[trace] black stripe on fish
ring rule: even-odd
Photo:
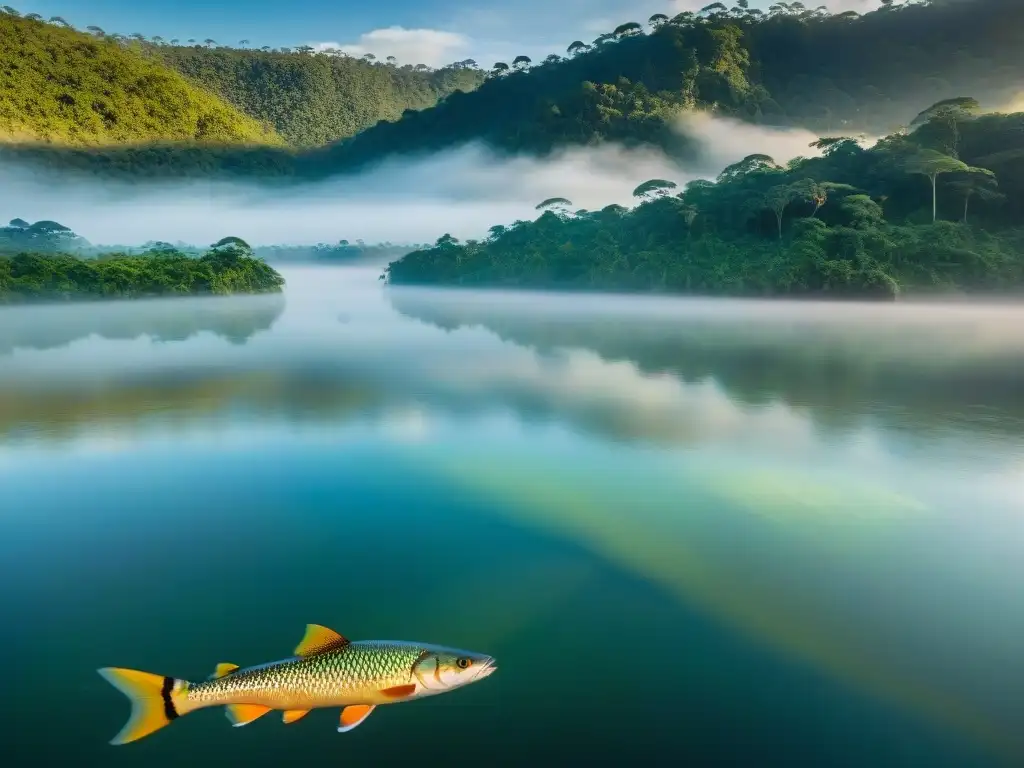
[[[171,698],[171,694],[174,684],[174,678],[170,677],[164,677],[163,684],[161,691],[161,695],[164,707],[164,714],[168,721],[174,721],[179,715]]]

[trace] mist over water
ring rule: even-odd
[[[459,238],[484,237],[491,226],[538,216],[534,206],[551,196],[567,197],[576,208],[599,209],[610,204],[633,205],[632,189],[649,178],[669,178],[681,185],[696,177],[714,177],[723,167],[752,153],[770,154],[781,164],[798,155],[811,156],[818,151],[807,146],[818,137],[806,130],[762,128],[723,118],[694,114],[681,118],[677,128],[699,147],[695,159],[683,166],[655,149],[626,149],[613,145],[591,148],[570,148],[542,160],[528,156],[504,158],[477,144],[424,157],[397,157],[362,172],[313,183],[269,187],[243,182],[208,181],[133,183],[53,176],[12,166],[0,167],[0,208],[26,220],[57,220],[95,244],[139,244],[153,240],[210,244],[231,233],[254,245],[334,243],[340,239],[408,243],[432,242],[447,231]]]
[[[185,751],[213,760],[268,765],[338,754],[351,761],[462,760],[467,751],[510,766],[543,759],[628,759],[641,743],[666,760],[866,765],[983,765],[1024,755],[1020,732],[1024,574],[1024,310],[1020,305],[892,306],[460,292],[383,288],[374,269],[288,269],[286,296],[90,305],[65,307],[0,309],[0,612],[0,650],[19,661],[8,682],[24,694],[5,706],[6,750],[18,760],[174,766]],[[220,660],[250,665],[287,655],[307,622],[323,623],[359,640],[390,637],[456,645],[496,655],[501,670],[485,682],[433,701],[383,708],[352,734],[335,734],[335,712],[316,712],[292,727],[266,719],[236,730],[214,713],[196,713],[136,745],[116,749],[105,744],[127,717],[127,704],[93,670],[111,664],[200,679]],[[79,713],[56,741],[46,734],[55,692],[33,672],[43,666],[60,685],[62,706]],[[433,737],[458,723],[458,743]],[[617,727],[593,729],[615,710]]]

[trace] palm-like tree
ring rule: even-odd
[[[572,57],[585,52],[589,49],[588,45],[579,40],[576,40],[569,45],[566,52]]]
[[[535,207],[535,210],[563,209],[567,209],[572,206],[572,202],[566,198],[562,197],[555,197],[544,200]]]
[[[642,26],[636,22],[627,22],[616,27],[612,34],[616,38],[622,38],[642,34]]]
[[[664,179],[651,179],[639,185],[633,190],[632,195],[638,199],[647,200],[668,195],[668,190],[677,188],[677,183]]]
[[[948,185],[964,196],[963,223],[967,224],[969,204],[973,196],[982,201],[995,201],[1004,199],[1005,195],[998,191],[998,182],[994,175],[990,176],[982,173],[966,173],[950,181]]]
[[[933,222],[937,220],[937,178],[941,175],[951,173],[981,174],[995,177],[994,173],[987,169],[970,167],[958,159],[931,149],[924,149],[907,159],[904,164],[904,168],[908,173],[926,176],[931,182],[933,202],[932,210],[933,216]]]

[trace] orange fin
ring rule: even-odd
[[[309,713],[311,711],[307,709],[308,710],[289,710],[284,712],[282,717],[284,724],[290,724],[297,721]]]
[[[403,698],[411,695],[415,693],[417,688],[416,684],[409,684],[407,685],[401,685],[381,690],[378,692],[382,695],[389,698]]]
[[[230,663],[218,663],[214,672],[209,679],[218,679],[234,672],[240,668],[238,665]]]
[[[296,656],[308,656],[344,647],[351,642],[338,633],[328,628],[314,624],[308,624],[303,639],[296,648],[294,652]]]
[[[351,730],[361,724],[372,712],[375,708],[375,705],[351,705],[343,709],[341,713],[339,727],[337,728],[338,732],[346,732]]]
[[[228,718],[235,727],[243,726],[248,724],[271,711],[271,708],[260,705],[246,704],[231,704],[226,706],[226,713]]]

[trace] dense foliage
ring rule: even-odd
[[[91,244],[83,238],[74,233],[71,229],[55,221],[45,220],[32,223],[16,217],[6,227],[0,227],[0,254],[23,252],[50,253],[81,253],[91,248]]]
[[[1000,290],[1019,286],[1024,278],[1024,229],[1014,229],[1024,218],[1024,114],[976,116],[977,102],[965,98],[943,101],[917,117],[916,131],[888,136],[867,150],[852,138],[824,139],[816,143],[823,156],[796,160],[783,168],[766,155],[751,155],[723,170],[715,181],[695,180],[675,195],[672,180],[652,179],[633,191],[641,204],[631,211],[614,204],[598,212],[570,211],[570,201],[554,197],[537,206],[545,211],[536,221],[493,227],[487,240],[462,244],[447,234],[430,249],[414,252],[389,266],[386,275],[392,283],[525,286],[620,290],[647,290],[738,295],[836,295],[893,297],[903,290]]]
[[[315,54],[307,49],[293,52],[267,51],[225,47],[209,48],[198,46],[151,46],[150,50],[183,74],[221,96],[247,114],[273,126],[294,147],[310,147],[324,145],[353,135],[381,121],[397,121],[406,110],[417,110],[432,106],[453,92],[473,90],[482,82],[484,74],[468,61],[435,70],[350,58],[326,51]]]
[[[886,0],[879,10],[859,16],[853,12],[831,15],[793,3],[779,3],[763,13],[742,0],[731,10],[715,2],[697,14],[654,15],[646,25],[628,22],[588,43],[575,40],[562,55],[533,63],[526,57],[496,63],[484,84],[471,92],[455,91],[432,108],[405,112],[397,122],[382,122],[332,146],[295,153],[270,148],[112,147],[97,151],[8,147],[0,155],[59,167],[116,173],[129,176],[230,174],[307,178],[348,171],[394,154],[428,152],[480,140],[502,151],[541,153],[566,145],[602,142],[652,143],[680,156],[695,150],[672,126],[681,109],[703,109],[757,123],[806,126],[820,133],[888,133],[906,112],[961,93],[976,93],[990,108],[1009,102],[1020,87],[1024,44],[1024,4],[1014,0],[934,0],[903,4]],[[395,78],[401,70],[306,53],[279,53],[161,48],[159,54],[304,145],[349,131],[374,119],[369,96],[349,115],[319,116],[320,105],[333,110],[327,82],[348,83],[359,93],[390,93],[380,79],[361,80],[366,66],[382,78]],[[448,74],[478,77],[465,61]],[[397,97],[381,114],[391,116],[404,97]],[[429,86],[441,95],[448,87]],[[293,111],[302,127],[290,122]]]
[[[202,256],[210,249],[181,241],[173,243],[153,239],[140,245],[112,244],[93,244],[59,222],[46,220],[32,223],[16,217],[5,227],[0,227],[0,255],[15,255],[19,253],[73,254],[83,258],[98,258],[113,253],[129,256],[150,253],[174,253],[197,258]],[[353,243],[343,239],[335,243],[318,243],[314,245],[280,244],[250,246],[238,241],[245,250],[245,255],[271,263],[289,262],[294,263],[317,262],[335,263],[372,262],[378,263],[399,258],[412,251],[429,245],[405,245],[388,242],[378,243],[366,243],[361,239]]]
[[[474,89],[485,77],[471,59],[434,70],[422,65],[399,65],[391,58],[377,62],[371,54],[359,60],[334,51],[315,52],[310,48],[262,50],[216,46],[213,40],[172,45],[158,36],[148,40],[138,33],[126,37],[89,26],[87,34],[76,31],[59,16],[46,21],[34,13],[23,17],[6,5],[0,11],[0,128],[9,142],[43,140],[72,145],[86,145],[156,141],[281,144],[281,135],[294,147],[320,146],[352,135],[383,120],[398,120],[404,112],[432,106],[453,92]],[[161,152],[174,152],[180,148],[163,146]]]
[[[37,300],[101,299],[213,294],[224,295],[280,292],[284,282],[283,278],[262,260],[253,257],[250,248],[238,238],[225,238],[216,244],[203,256],[196,258],[172,249],[156,249],[140,255],[108,254],[96,259],[84,259],[62,253],[21,253],[11,256],[0,256],[0,304]]]
[[[63,25],[20,16],[0,11],[0,141],[50,141],[64,144],[87,145],[149,141],[192,141],[199,142],[280,144],[275,133],[173,70],[115,42],[86,35]]]

